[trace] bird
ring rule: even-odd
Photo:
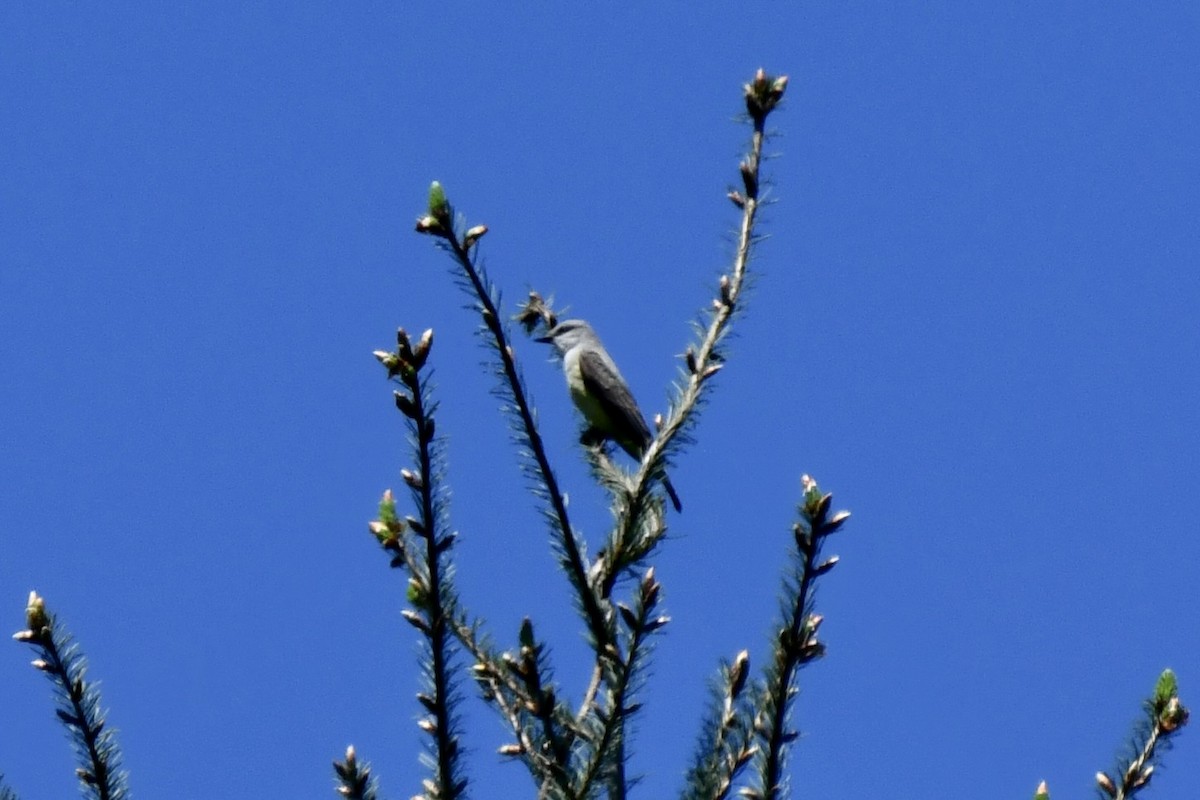
[[[612,440],[634,459],[640,461],[652,439],[649,428],[625,380],[593,329],[587,322],[579,319],[569,319],[557,322],[535,341],[553,345],[562,361],[563,369],[571,398],[588,426],[582,442]],[[682,511],[681,502],[669,478],[664,473],[662,483],[676,511]]]

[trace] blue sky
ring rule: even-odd
[[[510,645],[525,614],[550,641],[563,691],[577,698],[586,682],[586,650],[499,412],[471,318],[440,254],[411,228],[433,178],[471,221],[491,226],[482,252],[510,307],[533,287],[595,324],[647,411],[662,410],[694,317],[730,258],[735,211],[725,198],[741,151],[740,86],[760,66],[792,76],[767,172],[775,181],[750,305],[692,447],[672,472],[685,506],[655,562],[673,622],[661,640],[633,754],[644,798],[670,797],[681,784],[714,665],[746,646],[761,664],[803,472],[855,513],[818,599],[829,655],[802,674],[794,780],[811,796],[1025,797],[1045,778],[1055,797],[1088,796],[1096,769],[1108,768],[1162,667],[1178,671],[1185,703],[1200,703],[1196,520],[1200,518],[1199,154],[1200,13],[1193,4],[808,3],[509,10],[478,4],[109,4],[105,9],[8,4],[0,12],[0,366],[0,618],[17,631],[28,590],[37,588],[82,641],[111,710],[138,797],[315,797],[332,790],[330,761],[353,741],[394,798],[419,790],[415,639],[400,617],[404,588],[365,530],[379,495],[408,463],[401,421],[371,350],[392,345],[396,326],[437,331],[433,354],[449,461],[462,597]],[[0,770],[24,797],[73,796],[73,764],[43,682],[15,643],[0,654]],[[518,340],[519,356],[579,526],[595,540],[606,527],[604,497],[588,480],[561,374],[537,345]],[[472,698],[467,717],[475,797],[531,796],[525,771],[493,754],[507,740],[499,720]],[[1150,796],[1190,798],[1200,793],[1197,747],[1186,731]]]

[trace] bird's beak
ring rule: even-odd
[[[535,339],[536,342],[541,343],[553,343],[553,337],[546,336],[544,337],[539,337]]]

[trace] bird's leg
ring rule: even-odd
[[[606,449],[605,446],[607,438],[597,427],[589,427],[583,431],[580,437],[580,444],[589,448],[594,448],[602,451]]]
[[[594,465],[598,466],[603,470],[616,470],[617,468],[611,461],[611,449],[609,437],[596,427],[589,427],[580,435],[580,442],[589,452],[589,456]]]

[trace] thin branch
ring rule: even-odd
[[[719,690],[715,693],[713,706],[705,726],[705,735],[700,744],[692,770],[688,773],[687,784],[683,797],[687,800],[723,800],[730,792],[736,779],[757,752],[752,729],[753,709],[747,698],[746,688],[750,665],[748,651],[742,650],[732,664],[721,668]]]
[[[366,763],[358,763],[355,748],[351,744],[346,751],[345,760],[341,762],[334,760],[333,765],[338,780],[337,793],[348,800],[377,800],[377,782],[371,774],[370,765]]]
[[[1179,698],[1176,678],[1172,670],[1167,669],[1159,676],[1153,696],[1145,703],[1146,717],[1138,728],[1137,737],[1142,740],[1140,746],[1135,743],[1132,756],[1128,761],[1118,766],[1116,773],[1121,776],[1119,783],[1103,772],[1097,773],[1096,780],[1098,787],[1104,795],[1115,800],[1126,800],[1133,797],[1148,785],[1155,771],[1155,764],[1161,752],[1170,747],[1170,739],[1179,733],[1188,720],[1190,712],[1182,704]]]
[[[57,716],[67,728],[80,764],[76,771],[85,795],[96,800],[123,800],[129,796],[126,773],[121,769],[121,757],[113,729],[108,727],[96,684],[86,679],[86,660],[69,634],[46,609],[43,598],[31,591],[26,611],[27,629],[14,634],[14,639],[28,644],[38,651],[39,657],[32,662],[34,667],[43,672],[54,684],[58,701]]]
[[[594,667],[591,679],[580,704],[579,709],[576,715],[576,720],[578,724],[582,724],[588,713],[592,711],[597,693],[601,684],[603,673],[603,669],[601,664],[597,662]]]
[[[455,635],[476,661],[472,671],[486,701],[494,705],[509,723],[517,742],[500,747],[501,755],[521,759],[540,788],[539,797],[573,797],[569,779],[570,743],[578,734],[575,725],[560,733],[557,726],[571,719],[562,704],[555,700],[553,691],[542,690],[544,667],[540,663],[540,649],[525,632],[520,656],[494,652],[478,638],[477,626],[456,613],[451,620]]]
[[[758,238],[755,234],[755,225],[762,200],[760,171],[767,118],[780,102],[787,85],[787,76],[769,77],[760,69],[753,80],[743,88],[753,130],[749,151],[740,168],[744,190],[731,192],[729,196],[742,213],[736,250],[731,273],[720,278],[718,295],[713,301],[709,322],[697,346],[688,350],[686,379],[666,418],[651,441],[633,478],[627,501],[607,546],[609,560],[602,584],[602,596],[609,596],[615,583],[654,548],[665,532],[665,525],[648,524],[644,516],[653,480],[665,473],[666,462],[675,442],[683,440],[712,378],[718,373],[724,362],[717,349],[738,309],[738,302],[744,288],[752,249]]]
[[[414,346],[402,328],[397,335],[397,349],[390,353],[379,351],[375,355],[402,388],[395,392],[396,406],[405,416],[411,432],[418,471],[400,471],[413,496],[419,516],[399,521],[390,491],[384,495],[379,517],[370,527],[386,550],[397,553],[410,571],[408,598],[413,607],[404,617],[425,636],[430,661],[424,664],[431,693],[418,693],[418,700],[430,715],[417,723],[431,737],[435,779],[426,783],[426,797],[449,800],[463,796],[467,780],[459,775],[458,758],[460,751],[453,710],[455,698],[450,669],[453,650],[449,618],[455,595],[449,579],[449,564],[442,564],[454,542],[454,535],[444,533],[445,514],[441,500],[443,489],[440,456],[436,447],[434,405],[421,375],[432,345],[432,330],[426,331]]]
[[[627,719],[637,710],[637,706],[629,703],[629,698],[635,688],[639,673],[648,655],[649,637],[664,627],[670,620],[657,612],[662,587],[651,568],[641,579],[634,608],[618,606],[629,637],[626,657],[613,659],[609,663],[604,683],[609,687],[607,707],[602,711],[593,711],[600,717],[601,727],[599,738],[591,745],[591,755],[583,770],[577,793],[578,797],[587,797],[597,781],[607,780],[610,800],[620,800],[625,797],[626,784],[624,773],[625,752],[623,747],[624,729]]]
[[[486,226],[475,226],[460,237],[453,223],[453,211],[440,185],[435,181],[430,190],[429,213],[418,221],[416,229],[440,239],[460,269],[464,287],[474,297],[484,326],[491,336],[503,376],[501,391],[518,417],[520,440],[532,457],[536,467],[535,474],[549,507],[547,511],[556,535],[556,544],[563,557],[563,564],[585,616],[597,651],[601,650],[612,641],[611,621],[588,581],[587,559],[570,523],[565,501],[556,480],[515,360],[515,355],[499,313],[497,297],[473,253],[478,240],[487,232]]]
[[[745,796],[760,800],[776,800],[782,796],[784,759],[787,747],[799,735],[788,727],[791,700],[796,694],[794,683],[798,669],[825,654],[825,645],[816,639],[822,617],[812,612],[811,601],[814,583],[836,565],[838,558],[821,559],[821,550],[824,539],[840,529],[849,516],[848,512],[830,513],[832,495],[820,493],[815,481],[804,475],[800,519],[793,528],[799,563],[792,583],[788,589],[784,618],[773,646],[772,662],[756,703],[758,710],[754,726],[762,750],[756,762],[758,772],[756,788],[744,791]]]

